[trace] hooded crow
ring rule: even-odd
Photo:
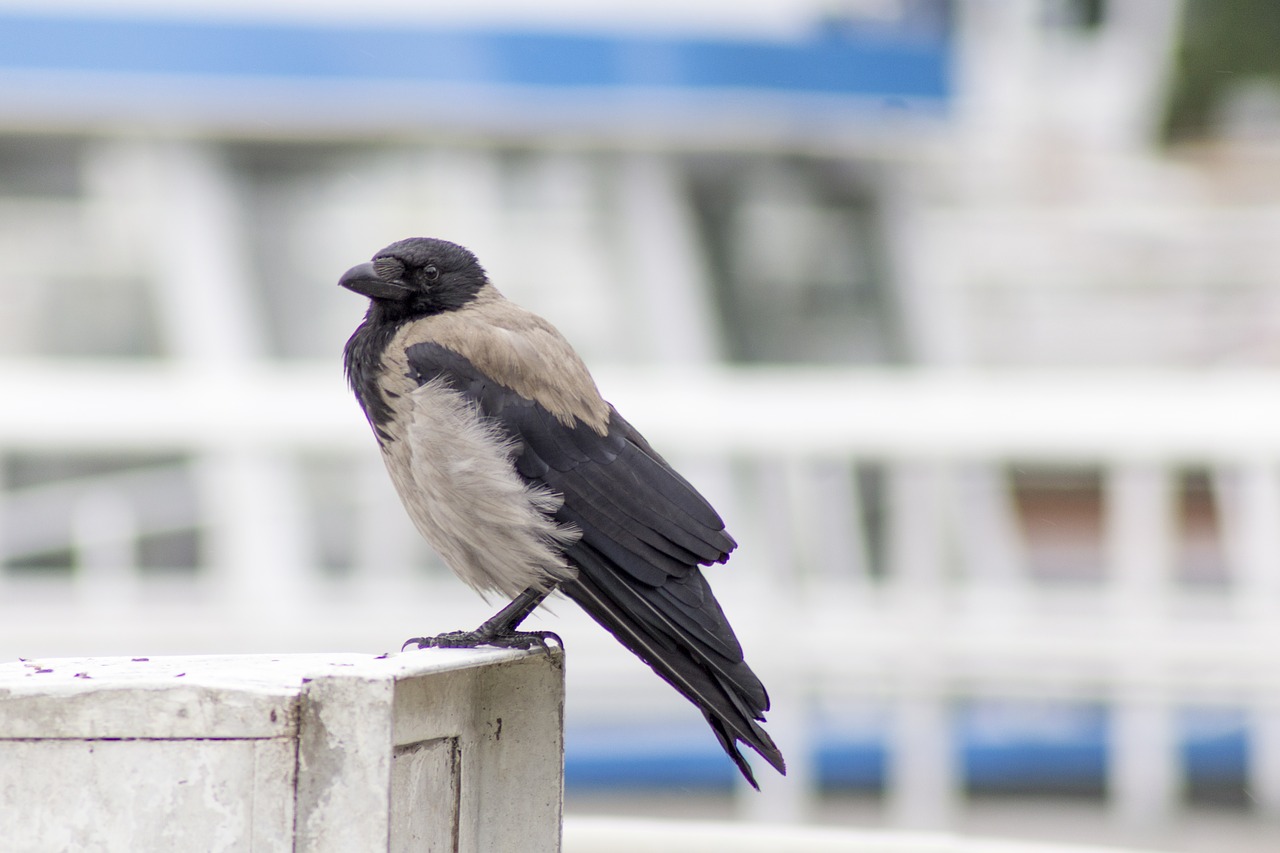
[[[392,480],[414,525],[459,577],[482,594],[498,593],[512,602],[477,630],[409,640],[419,646],[544,646],[550,632],[518,632],[515,628],[555,589],[566,595],[698,708],[746,779],[758,787],[737,744],[745,742],[780,773],[786,773],[782,754],[761,725],[770,702],[699,567],[725,561],[736,546],[718,514],[599,393],[584,363],[552,324],[506,300],[490,282],[475,256],[462,246],[438,239],[410,238],[392,244],[341,276],[340,285],[371,300],[366,316],[344,348],[346,376],[374,432]]]

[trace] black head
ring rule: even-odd
[[[392,244],[376,253],[371,262],[356,266],[344,273],[338,282],[341,286],[371,298],[370,317],[384,321],[395,321],[455,310],[471,302],[487,281],[486,275],[475,256],[464,247],[447,241],[431,238],[409,238]]]

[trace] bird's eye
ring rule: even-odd
[[[374,268],[379,277],[388,281],[394,281],[399,279],[403,276],[405,269],[404,264],[399,260],[393,257],[380,257],[373,261]]]
[[[430,282],[435,282],[439,277],[440,273],[437,267],[433,265],[428,265],[423,270],[423,274],[425,279]]]

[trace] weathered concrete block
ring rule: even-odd
[[[563,670],[561,654],[492,650],[429,650],[381,658],[355,654],[201,657],[53,659],[0,664],[0,825],[4,850],[415,851],[558,851],[563,789]]]

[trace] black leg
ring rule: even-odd
[[[505,607],[479,627],[475,633],[485,635],[511,633],[541,604],[550,593],[551,589],[540,591],[531,588],[523,591]]]
[[[500,611],[473,631],[455,631],[431,637],[411,638],[404,643],[401,650],[415,644],[418,648],[472,648],[485,645],[507,648],[531,648],[536,646],[549,651],[547,642],[550,638],[563,647],[560,637],[552,632],[544,631],[523,632],[515,630],[552,591],[529,588],[521,593]]]

